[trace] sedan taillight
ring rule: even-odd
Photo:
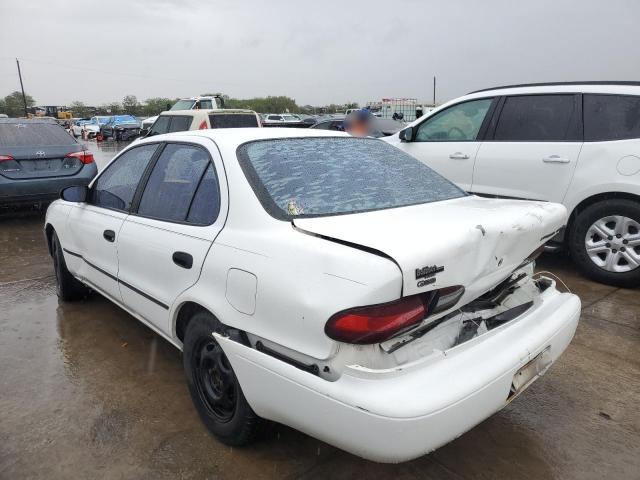
[[[14,157],[13,157],[9,155],[0,155],[0,161],[7,161],[14,160]]]
[[[67,154],[66,157],[69,158],[76,158],[80,160],[83,164],[89,164],[94,162],[94,158],[92,153],[88,151],[79,151],[81,152],[76,152]]]

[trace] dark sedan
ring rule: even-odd
[[[103,125],[100,126],[100,131],[104,139],[111,138],[117,141],[122,140],[129,140],[135,138],[140,135],[141,123],[136,118],[130,115],[114,115]]]
[[[47,203],[58,198],[61,190],[70,185],[88,185],[98,172],[93,156],[85,147],[79,143],[57,123],[44,120],[0,118],[0,205],[19,204]]]

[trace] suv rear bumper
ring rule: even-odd
[[[49,202],[60,198],[60,191],[69,186],[73,186],[88,185],[97,174],[97,167],[95,163],[90,163],[83,166],[79,172],[70,176],[28,179],[12,180],[0,175],[0,205],[15,204],[27,204],[39,202]]]
[[[337,381],[330,382],[216,334],[236,373],[248,402],[258,415],[288,425],[357,455],[379,462],[399,462],[412,459],[434,450],[456,438],[504,407],[507,403],[514,375],[532,360],[545,355],[544,369],[531,380],[538,378],[560,356],[572,339],[579,320],[581,304],[578,297],[549,288],[540,297],[540,301],[519,318],[486,334],[444,352],[435,352],[416,363],[388,370],[372,370],[350,366]]]

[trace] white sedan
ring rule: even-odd
[[[383,463],[410,460],[445,444],[504,407],[550,367],[571,341],[580,315],[580,300],[574,295],[557,291],[553,279],[533,275],[533,260],[543,244],[566,223],[563,205],[472,197],[412,157],[380,140],[350,137],[339,132],[281,129],[226,129],[172,133],[141,140],[119,154],[88,187],[70,187],[48,209],[45,229],[55,268],[59,296],[63,301],[83,297],[90,289],[101,293],[182,350],[189,393],[204,423],[224,444],[241,445],[250,441],[264,419],[284,423],[352,453]]]

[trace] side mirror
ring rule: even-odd
[[[62,190],[61,194],[61,198],[64,200],[78,203],[85,202],[88,196],[88,192],[89,190],[87,186],[71,186]]]
[[[399,132],[399,136],[400,140],[407,142],[412,142],[414,139],[414,131],[413,127],[407,127]]]

